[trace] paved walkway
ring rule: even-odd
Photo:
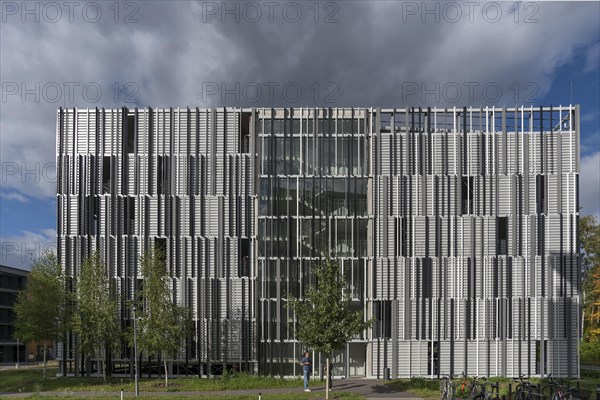
[[[43,362],[21,362],[19,365],[19,369],[37,368],[41,368],[43,366]],[[16,369],[16,365],[13,361],[12,363],[0,363],[0,371],[5,370],[12,370]],[[57,365],[55,364],[51,365],[50,363],[47,367],[54,367]]]
[[[352,379],[348,380],[334,380],[334,392],[338,391],[349,392],[364,395],[367,399],[380,400],[391,400],[395,399],[404,400],[414,400],[419,399],[409,393],[401,392],[387,386],[381,381],[370,379]],[[258,400],[259,394],[262,394],[262,400],[268,400],[268,394],[293,393],[303,393],[303,388],[275,388],[273,389],[261,389],[222,391],[186,392],[140,392],[140,396],[189,397],[197,396],[238,395],[255,395]],[[42,396],[73,396],[84,397],[107,396],[119,398],[120,392],[67,392],[43,392],[39,394]],[[323,398],[325,398],[324,392],[325,388],[323,383],[315,381],[315,385],[311,385],[311,389],[314,393],[323,394]],[[32,393],[0,393],[0,398],[7,395],[13,397],[29,397]],[[132,393],[125,393],[124,398],[134,398]]]

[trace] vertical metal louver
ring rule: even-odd
[[[294,317],[284,308],[287,292],[301,295],[312,278],[313,266],[328,254],[340,259],[356,307],[390,329],[378,337],[374,329],[353,340],[339,358],[365,364],[351,369],[377,378],[389,367],[393,377],[442,375],[464,371],[481,375],[553,374],[557,376],[578,376],[578,255],[575,246],[579,157],[578,107],[435,109],[312,108],[275,109],[61,109],[57,114],[57,200],[59,257],[69,275],[77,276],[83,256],[98,249],[123,298],[132,300],[142,280],[137,260],[149,244],[158,243],[166,249],[174,300],[192,309],[196,329],[189,341],[195,365],[213,373],[238,363],[248,370],[284,375],[297,374],[297,343],[287,325]]]

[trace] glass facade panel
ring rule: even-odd
[[[266,265],[267,266],[266,271],[266,276],[268,277],[267,292],[267,298],[277,298],[278,293],[277,290],[277,265],[280,260],[267,260]]]
[[[367,171],[364,149],[365,139],[357,135],[358,123],[351,119],[318,119],[315,125],[313,118],[302,121],[302,133],[299,119],[272,119],[273,135],[285,134],[285,137],[263,137],[263,168],[259,186],[259,205],[258,256],[266,260],[266,299],[279,298],[279,321],[273,318],[276,309],[269,305],[268,330],[264,340],[293,340],[293,331],[289,329],[293,321],[293,313],[285,308],[287,295],[302,296],[309,285],[314,283],[313,268],[329,256],[338,257],[343,264],[344,276],[348,283],[348,292],[353,299],[362,299],[355,302],[356,309],[364,309],[365,305],[363,301],[365,258],[367,254],[367,195],[368,179],[357,176]],[[265,343],[267,353],[276,356],[277,348],[270,343]],[[313,137],[312,126],[317,127],[317,135]],[[274,358],[271,368],[277,363]],[[278,177],[265,177],[270,174]]]
[[[292,129],[292,134],[296,135],[300,134],[300,120],[298,119],[294,119],[291,121]]]
[[[275,152],[273,162],[275,166],[275,171],[277,175],[286,175],[286,162],[285,164],[286,157],[285,148],[287,139],[282,137],[276,137],[275,140]]]
[[[365,144],[364,137],[360,136],[353,137],[347,136],[320,136],[315,139],[312,135],[303,137],[297,136],[274,137],[269,135],[260,137],[259,144],[262,154],[262,159],[260,163],[260,174],[265,175],[273,174],[290,176],[303,174],[322,176],[326,175],[341,176],[362,175],[366,171]]]
[[[298,297],[299,293],[299,261],[295,260],[289,260],[288,284],[287,293],[293,296]]]
[[[315,144],[315,139],[312,137],[308,137],[305,142],[306,150],[306,154],[304,158],[305,168],[305,173],[308,175],[315,175],[317,172],[317,156]]]
[[[351,294],[352,298],[363,298],[363,291],[364,287],[363,286],[365,269],[364,265],[361,265],[361,261],[357,260],[352,260],[352,273],[351,290]]]
[[[283,119],[274,119],[273,122],[273,133],[276,134],[283,134],[285,130],[285,126],[284,121]]]
[[[293,137],[288,139],[289,147],[289,157],[288,166],[287,171],[288,169],[288,175],[299,175],[301,167],[301,160],[300,137]]]

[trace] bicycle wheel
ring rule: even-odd
[[[452,398],[451,394],[450,393],[450,383],[445,379],[443,379],[440,383],[440,399],[443,400],[451,400]]]
[[[449,395],[448,391],[444,389],[441,393],[441,400],[451,400],[451,396]]]
[[[513,399],[516,400],[527,400],[527,398],[524,393],[523,391],[518,391],[513,395]]]
[[[572,391],[571,393],[572,388],[569,388],[569,390],[561,390],[560,396],[556,395],[555,394],[555,399],[559,400],[577,400],[575,396],[573,396]]]
[[[532,395],[532,392],[529,391],[521,388],[520,390],[516,391],[514,397],[513,395],[513,399],[518,400],[541,400],[539,396]]]
[[[556,387],[552,385],[547,385],[541,388],[542,396],[542,400],[554,400],[558,397],[556,393]]]
[[[515,389],[515,391],[512,395],[512,399],[515,400],[527,400],[527,396],[522,387],[520,384],[518,384]]]

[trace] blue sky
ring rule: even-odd
[[[0,154],[2,169],[0,192],[0,264],[25,267],[36,253],[54,247],[56,223],[55,177],[54,172],[56,107],[184,106],[398,106],[465,106],[566,105],[571,101],[571,81],[574,104],[581,104],[581,203],[584,213],[600,214],[600,2],[411,2],[377,1],[325,2],[280,2],[271,11],[264,3],[171,1],[121,2],[116,10],[112,2],[80,2],[71,11],[59,3],[60,10],[41,3],[2,3],[0,30],[0,79],[3,85],[0,106]],[[445,95],[442,89],[453,85],[463,88],[476,83],[472,99],[465,90],[458,99]],[[492,99],[480,90],[487,85],[501,87],[502,97]],[[435,95],[408,91],[413,88],[443,88]]]

